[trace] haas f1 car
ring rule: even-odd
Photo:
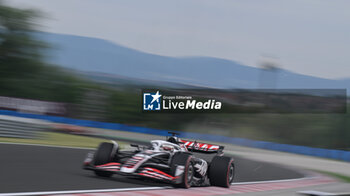
[[[173,136],[167,137],[165,141],[161,140],[152,140],[148,146],[143,146],[135,144],[130,145],[136,149],[132,151],[123,151],[119,149],[119,145],[114,141],[110,143],[105,142],[100,144],[97,150],[88,154],[84,162],[84,169],[93,170],[97,176],[106,177],[110,177],[114,174],[129,176],[134,176],[153,179],[172,184],[174,187],[187,188],[194,186],[212,186],[229,187],[233,181],[235,172],[234,160],[230,157],[223,156],[223,146],[209,144],[183,140],[177,137],[175,133],[170,132]],[[215,156],[209,161],[196,157],[193,152],[200,153],[215,153]]]

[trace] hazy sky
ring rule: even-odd
[[[350,0],[192,0],[68,0],[7,0],[9,4],[17,6],[37,8],[47,13],[49,19],[41,21],[43,25],[43,31],[96,37],[112,41],[128,47],[152,53],[170,56],[209,56],[235,60],[250,66],[257,66],[262,55],[276,56],[283,68],[291,70],[295,72],[327,78],[335,78],[350,77]]]

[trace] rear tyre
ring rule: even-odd
[[[209,168],[208,173],[209,180],[211,185],[214,186],[226,187],[226,188],[230,187],[230,186],[234,179],[235,169],[234,165],[233,158],[229,157],[219,156],[215,156],[210,164]]]
[[[171,170],[170,172],[172,176],[175,176],[176,172],[176,169],[178,165],[183,165],[184,167],[184,171],[182,175],[180,176],[181,180],[180,179],[181,182],[177,184],[173,184],[174,187],[181,188],[190,188],[192,183],[195,170],[194,165],[193,167],[192,157],[190,154],[178,153],[173,156],[171,164]]]
[[[101,165],[111,162],[113,157],[115,156],[116,148],[115,150],[115,145],[111,143],[104,142],[100,144],[94,156],[94,166]],[[110,177],[114,174],[112,172],[106,171],[96,171],[98,170],[94,171],[97,176],[106,177]]]

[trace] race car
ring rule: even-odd
[[[101,143],[96,151],[88,153],[83,165],[83,169],[92,170],[97,176],[106,177],[110,177],[114,174],[152,179],[172,184],[174,187],[185,188],[189,188],[193,186],[212,186],[229,187],[234,180],[235,166],[233,158],[225,156],[223,152],[224,146],[203,143],[199,143],[195,141],[191,141],[183,140],[177,137],[177,133],[169,132],[172,135],[163,140],[152,140],[149,145],[130,144],[136,150],[120,150],[118,143],[114,141]],[[194,156],[201,153],[214,153],[215,155],[210,161]]]

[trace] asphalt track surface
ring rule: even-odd
[[[82,169],[82,163],[87,152],[92,151],[86,149],[64,148],[51,147],[28,145],[6,144],[0,144],[0,193],[43,191],[87,190],[96,189],[136,188],[137,187],[168,186],[168,185],[155,182],[136,179],[129,179],[125,177],[115,175],[111,178],[106,178],[96,177],[93,172]],[[235,182],[244,182],[287,179],[301,178],[304,175],[296,171],[274,164],[252,161],[235,156],[236,171]]]

